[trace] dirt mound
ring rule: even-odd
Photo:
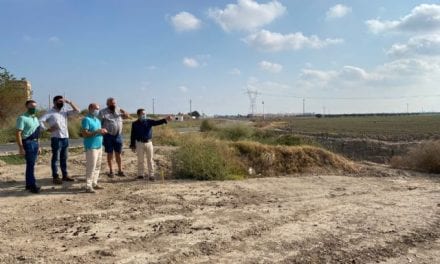
[[[352,162],[341,156],[320,148],[311,146],[275,146],[243,141],[232,144],[239,151],[244,163],[254,170],[258,174],[267,176],[285,174],[308,172],[333,172],[333,171],[354,173],[359,171],[359,168]]]

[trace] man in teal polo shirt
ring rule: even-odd
[[[101,122],[98,118],[99,112],[99,105],[95,103],[91,103],[88,108],[88,113],[86,117],[82,120],[82,135],[84,138],[84,145],[86,153],[86,192],[91,193],[95,193],[95,189],[102,189],[102,187],[98,184],[98,180],[101,166],[102,152],[103,135],[107,133],[106,129],[101,128]]]
[[[36,185],[35,172],[34,174],[35,165],[40,149],[38,140],[40,131],[38,118],[36,116],[37,108],[37,103],[33,100],[28,100],[25,104],[27,111],[21,115],[17,118],[16,127],[16,140],[19,150],[20,155],[24,155],[26,162],[26,169],[25,173],[26,181],[26,189],[33,193],[39,193],[41,188]]]

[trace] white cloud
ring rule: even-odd
[[[53,44],[57,44],[61,42],[60,38],[57,37],[57,36],[53,36],[49,38],[48,41],[48,42]]]
[[[241,75],[241,71],[237,68],[232,69],[229,73],[229,74],[233,75],[238,75],[236,76]]]
[[[383,94],[389,92],[398,92],[411,91],[411,89],[426,88],[430,89],[437,86],[438,78],[440,75],[440,59],[431,58],[423,59],[418,58],[416,59],[401,59],[392,61],[379,66],[369,71],[358,67],[347,65],[338,70],[334,70],[326,71],[310,69],[303,69],[298,81],[297,86],[307,88],[314,88],[337,91],[338,90],[350,91],[356,94],[357,92],[367,94],[375,91],[379,94]],[[436,81],[429,81],[436,79]]]
[[[253,0],[237,0],[237,4],[228,4],[224,9],[214,8],[210,8],[208,12],[208,16],[213,19],[216,23],[220,25],[222,29],[226,31],[239,30],[243,30],[247,31],[257,29],[272,22],[272,21],[281,16],[286,12],[286,8],[278,1],[274,0],[264,4],[260,4]]]
[[[341,18],[345,16],[352,11],[352,8],[341,4],[337,4],[329,9],[326,14],[327,19]]]
[[[292,87],[286,84],[272,81],[260,81],[258,78],[254,77],[250,77],[247,82],[247,89],[252,91],[256,91],[260,93],[273,93],[277,94],[286,93],[290,91]]]
[[[196,30],[200,28],[202,23],[199,19],[190,13],[184,11],[179,13],[172,17],[170,21],[176,31],[179,32],[189,31]]]
[[[281,64],[274,63],[267,61],[261,61],[259,64],[260,69],[273,73],[278,73],[282,71],[283,67]]]
[[[186,93],[188,90],[189,89],[185,86],[179,86],[178,88],[182,93]]]
[[[158,68],[158,67],[154,65],[151,65],[147,67],[149,71],[150,70],[153,71],[153,70],[157,70]]]
[[[185,57],[182,62],[186,67],[192,68],[196,68],[200,66],[200,63],[194,58]]]
[[[400,32],[417,33],[436,32],[440,31],[440,5],[434,4],[422,4],[415,7],[409,14],[398,20],[381,20],[375,19],[366,21],[366,25],[367,25],[370,31],[376,34],[384,32]]]
[[[344,41],[341,39],[321,39],[315,35],[309,36],[305,36],[300,32],[283,35],[282,33],[271,32],[267,30],[260,30],[259,32],[251,34],[244,39],[244,42],[258,49],[266,51],[270,51],[275,52],[275,51],[292,50],[299,50],[305,48],[320,49],[330,45],[338,44]]]
[[[398,43],[393,45],[387,53],[389,55],[397,57],[403,57],[423,55],[432,56],[440,56],[440,34],[431,34],[433,35],[428,35],[410,38],[406,44],[402,44]]]

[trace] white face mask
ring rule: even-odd
[[[93,109],[92,115],[96,117],[99,115],[99,110],[95,109],[94,111]]]
[[[142,114],[144,115],[141,115],[141,120],[146,120],[147,118],[146,114]]]

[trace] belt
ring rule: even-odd
[[[38,139],[23,139],[22,142],[36,141],[38,141]]]
[[[138,140],[139,142],[146,143],[151,142],[151,139],[148,139],[144,140]]]

